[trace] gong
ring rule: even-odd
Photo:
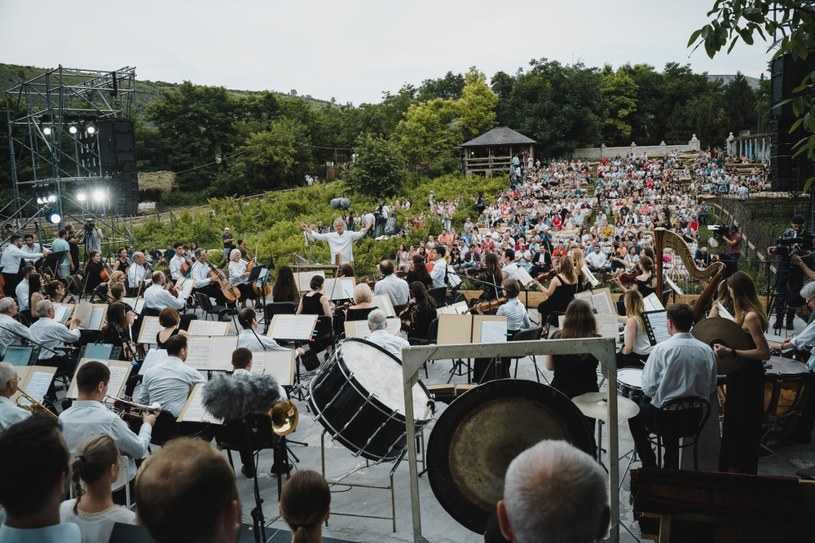
[[[721,344],[729,348],[741,350],[747,350],[755,348],[752,338],[737,324],[733,320],[717,317],[703,319],[693,326],[691,332],[694,337],[712,347],[716,344]],[[734,372],[741,368],[745,362],[744,358],[729,355],[722,358],[716,356],[717,374],[724,375]]]
[[[503,495],[504,477],[509,464],[517,455],[544,439],[565,440],[591,455],[595,454],[592,430],[578,408],[566,396],[549,386],[527,380],[501,379],[483,384],[455,399],[439,417],[430,435],[427,448],[428,473],[431,487],[438,501],[451,516],[465,527],[477,533],[484,533],[487,521]]]

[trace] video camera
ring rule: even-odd
[[[96,229],[96,225],[93,219],[86,219],[86,220],[83,227],[85,231],[89,233],[94,231]]]
[[[788,258],[793,255],[801,255],[805,239],[801,236],[791,237],[786,237],[782,235],[777,239],[773,248],[773,253],[783,258]]]

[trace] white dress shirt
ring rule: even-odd
[[[142,458],[147,455],[152,433],[152,426],[143,422],[137,435],[132,432],[125,421],[99,401],[93,400],[76,400],[71,407],[61,413],[59,417],[62,424],[62,433],[71,454],[73,455],[80,443],[92,436],[100,434],[106,435],[112,438],[121,454],[129,456],[129,475],[131,479],[136,475],[136,467],[133,459]]]
[[[402,360],[401,352],[403,347],[408,347],[410,346],[409,342],[400,336],[392,334],[385,329],[381,329],[373,332],[365,338],[369,341],[386,350],[399,360]]]
[[[152,309],[161,310],[167,307],[171,307],[179,310],[185,308],[185,301],[182,297],[182,293],[178,292],[178,297],[175,297],[161,285],[153,284],[144,291],[144,307]]]
[[[605,253],[601,251],[594,251],[585,256],[585,259],[589,266],[595,269],[604,268],[608,263],[608,259]]]
[[[211,284],[213,282],[209,277],[210,267],[200,261],[196,261],[192,266],[190,272],[190,277],[194,282],[195,288],[203,288]]]
[[[654,346],[642,372],[642,392],[652,399],[651,404],[658,408],[671,399],[693,396],[708,399],[715,390],[717,384],[716,363],[714,351],[710,346],[696,339],[689,333],[676,333],[668,339]]]
[[[2,255],[0,258],[0,267],[2,267],[2,272],[8,274],[17,274],[20,268],[20,263],[22,258],[31,259],[36,259],[42,257],[42,253],[32,253],[23,251],[23,250],[12,243],[4,248]]]
[[[0,433],[6,430],[11,426],[31,416],[31,412],[28,411],[17,406],[15,402],[4,396],[0,396]]]
[[[178,417],[188,398],[192,387],[196,384],[206,382],[204,376],[196,370],[188,366],[179,358],[175,356],[168,356],[165,360],[151,367],[144,372],[140,390],[138,403],[149,405],[157,401],[161,406],[162,411],[169,411],[174,417]]]
[[[507,330],[517,331],[518,330],[530,328],[530,323],[526,307],[520,303],[519,299],[516,297],[510,299],[499,307],[496,313],[499,316],[507,316]]]
[[[133,264],[129,268],[127,274],[128,286],[132,289],[137,289],[143,285],[150,282],[151,280],[147,273],[146,269],[144,265]]]
[[[279,345],[274,339],[258,333],[254,330],[250,329],[243,329],[238,336],[237,347],[235,348],[246,348],[253,352],[258,352],[268,350],[290,350]]]
[[[29,310],[29,301],[30,285],[28,279],[22,279],[18,284],[15,290],[15,293],[17,300],[18,307],[20,312],[24,312]]]
[[[308,237],[315,240],[326,241],[329,246],[332,264],[336,263],[336,255],[339,254],[341,258],[340,261],[341,264],[353,262],[353,249],[352,245],[354,241],[364,236],[368,232],[363,230],[357,231],[351,231],[345,230],[341,236],[335,232],[331,232],[323,234],[312,231],[307,233]]]
[[[30,332],[29,328],[5,313],[0,313],[0,357],[4,356],[8,346],[14,344],[21,344],[22,338],[30,339]]]
[[[46,360],[56,356],[60,356],[59,351],[53,352],[60,347],[64,347],[69,343],[73,343],[79,340],[81,336],[79,329],[71,330],[61,323],[51,318],[46,317],[42,317],[29,327],[30,340],[40,344],[44,347],[40,350],[38,360]]]
[[[24,243],[21,247],[22,252],[27,256],[23,256],[27,261],[32,262],[38,259],[42,252],[41,245],[35,242],[31,247]]]
[[[433,288],[440,288],[445,286],[445,281],[447,273],[447,264],[444,258],[440,258],[435,260],[433,269],[430,273],[430,276],[433,282]]]
[[[374,290],[374,295],[386,294],[390,297],[391,301],[394,306],[404,305],[408,303],[409,295],[409,287],[407,281],[398,277],[394,274],[389,274],[375,283]]]
[[[507,274],[507,278],[513,280],[517,281],[518,279],[517,272],[518,268],[518,264],[514,262],[506,265],[502,268],[502,272]]]
[[[177,280],[182,277],[181,269],[182,265],[186,262],[186,258],[182,256],[176,255],[171,258],[168,266],[173,280]]]

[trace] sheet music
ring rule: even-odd
[[[356,281],[355,277],[344,277],[340,278],[336,278],[326,279],[324,284],[323,291],[333,301],[347,299],[353,299],[354,289],[356,285]]]
[[[607,314],[597,314],[595,317],[598,333],[603,337],[607,337],[615,339],[618,339],[620,333],[619,326],[619,320],[617,315]]]
[[[230,333],[232,326],[231,322],[212,321],[204,320],[197,320],[190,322],[188,332],[190,336],[226,336]]]
[[[145,344],[156,344],[156,336],[163,328],[159,322],[158,316],[147,316],[142,318],[142,323],[138,339],[138,343]]]
[[[203,387],[201,383],[195,385],[184,407],[177,420],[180,422],[206,422],[216,424],[222,424],[222,420],[216,418],[205,409],[203,402],[203,395],[202,393]]]
[[[189,366],[200,371],[213,370],[222,370],[227,371],[232,369],[231,364],[231,356],[237,345],[237,336],[190,336],[188,339],[188,353],[185,363]]]
[[[167,358],[167,351],[164,349],[150,349],[147,353],[143,361],[140,368],[139,373],[142,374],[150,368],[165,361]]]
[[[365,337],[370,335],[370,333],[367,320],[360,320],[356,321],[345,321],[345,327],[346,337]],[[386,318],[386,328],[389,333],[393,335],[398,335],[401,328],[401,320],[397,318]]]
[[[53,304],[55,312],[54,320],[66,324],[70,318],[75,309],[75,304]]]
[[[92,313],[93,305],[89,302],[85,301],[81,301],[75,308],[74,313],[74,317],[80,318],[80,323],[79,328],[84,329],[89,329],[88,326]]]
[[[275,339],[288,340],[310,340],[318,317],[314,315],[302,315],[278,314],[273,316],[271,325],[266,335]]]
[[[116,364],[111,361],[108,365],[110,372],[110,380],[108,386],[108,394],[118,398],[122,396],[130,371],[132,367],[129,363],[124,363],[128,365],[122,365]]]
[[[278,383],[283,386],[293,386],[295,378],[295,351],[272,350],[253,353],[253,366],[251,372],[254,374],[264,374],[273,376]]]
[[[395,317],[397,316],[393,305],[389,295],[385,294],[378,295],[374,295],[372,298],[372,303],[380,309],[385,312],[386,317]]]
[[[186,300],[190,295],[195,285],[195,280],[186,280],[188,279],[183,277],[179,279],[179,283],[181,283],[181,287],[178,291],[180,296],[179,296],[181,300]]]
[[[735,318],[734,317],[724,305],[719,302],[716,302],[717,304],[719,315],[720,317],[728,319],[735,322]]]
[[[90,319],[87,325],[86,329],[91,330],[101,330],[103,326],[106,317],[107,309],[107,305],[99,306],[95,304],[91,311]]]
[[[28,382],[25,389],[25,392],[37,401],[41,402],[46,394],[55,374],[43,371],[35,371],[30,374]],[[30,404],[24,399],[20,402],[28,406]]]
[[[589,268],[587,264],[584,264],[581,271],[582,271],[584,275],[592,286],[593,288],[601,283],[593,274]]]
[[[316,275],[322,276],[325,280],[325,273],[322,271],[309,271],[305,272],[299,272],[294,274],[297,282],[299,291],[304,292],[310,291],[310,285],[312,277]]]
[[[184,363],[193,368],[200,370],[206,370],[209,362],[209,355],[211,347],[211,338],[208,336],[192,336],[188,338],[187,358]]]
[[[452,344],[467,344],[472,342],[472,336],[473,316],[468,314],[464,315],[443,314],[438,316],[439,322],[438,327],[437,344],[441,345]]]
[[[684,292],[671,278],[666,275],[664,277],[665,284],[666,282],[674,292],[679,296],[684,296]]]
[[[519,267],[516,271],[516,276],[523,286],[527,288],[529,284],[534,280],[529,273],[523,267]]]
[[[648,311],[660,311],[665,309],[656,293],[652,293],[643,299],[645,310]]]
[[[456,315],[463,315],[469,313],[469,308],[464,300],[451,305],[439,307],[436,308],[437,315],[445,314]]]
[[[450,287],[453,288],[457,287],[463,282],[459,275],[450,268],[448,268],[447,279],[447,283],[448,281]]]
[[[507,341],[507,324],[506,320],[486,320],[480,322],[480,343],[499,343]]]
[[[667,313],[664,309],[660,311],[647,312],[643,314],[644,317],[647,331],[652,344],[654,345],[670,338],[667,328]]]
[[[137,315],[141,315],[144,305],[145,301],[143,297],[136,298],[130,297],[126,297],[121,300],[125,303],[131,307]]]

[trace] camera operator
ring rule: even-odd
[[[81,242],[85,243],[86,256],[95,251],[101,252],[101,244],[103,236],[101,231],[93,220],[89,219],[85,222],[81,236]]]
[[[768,255],[778,255],[780,259],[776,276],[775,295],[776,322],[773,329],[780,329],[786,313],[786,330],[794,330],[795,309],[805,304],[799,293],[803,285],[805,264],[801,258],[812,252],[815,247],[815,236],[805,229],[806,220],[801,214],[795,214],[791,220],[791,228],[786,229],[778,238],[775,245],[768,248]],[[798,258],[793,262],[794,256]]]

